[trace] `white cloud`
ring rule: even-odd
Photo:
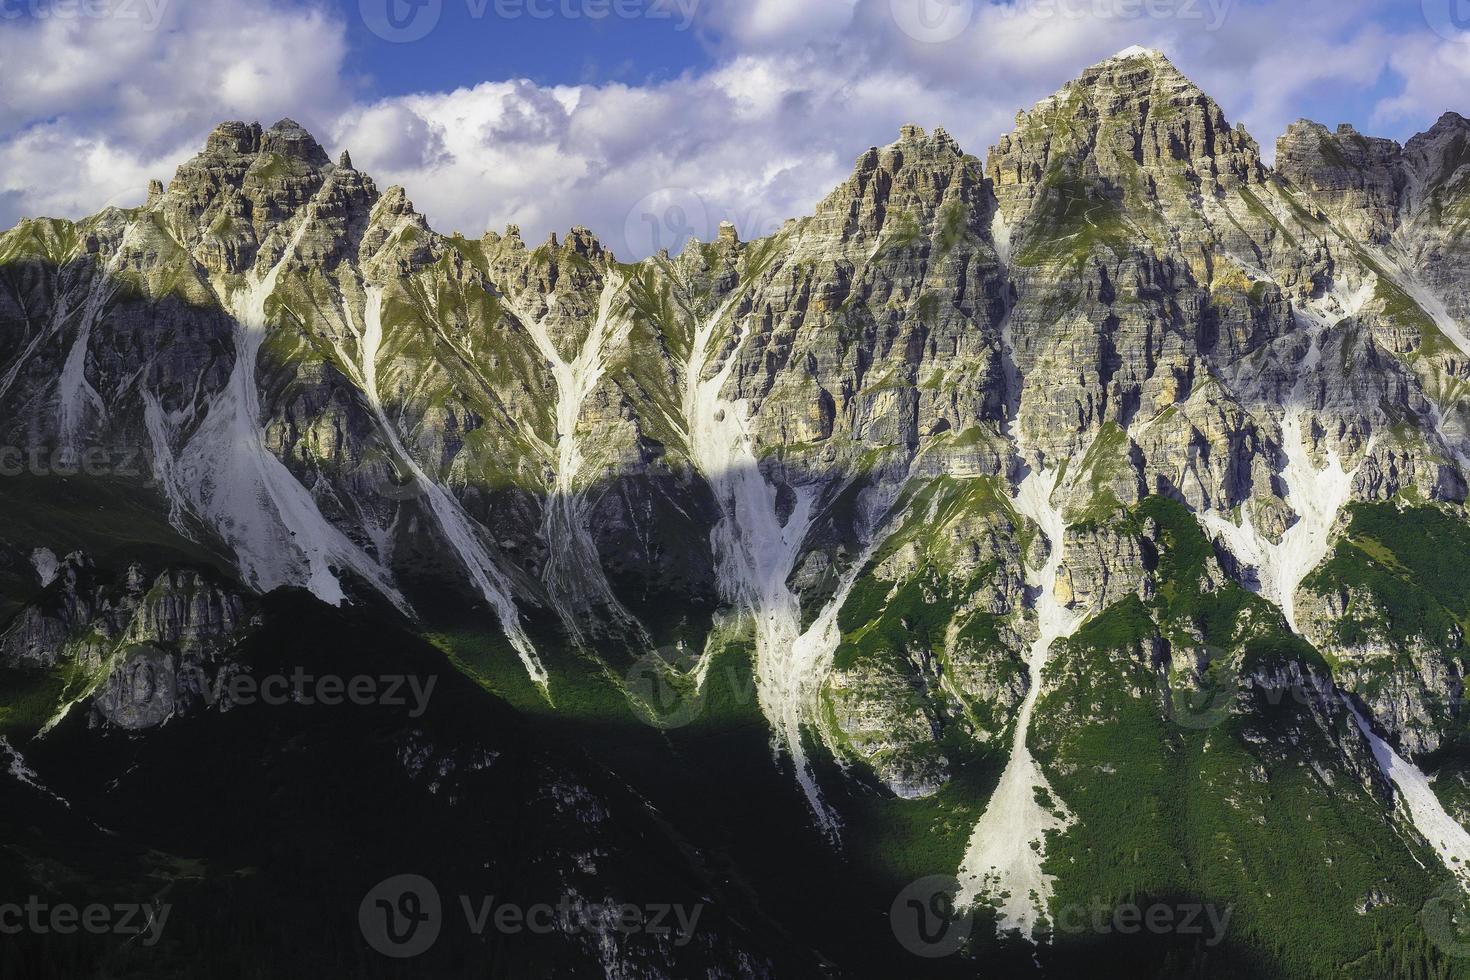
[[[704,0],[698,25],[714,66],[657,83],[557,86],[493,78],[473,87],[353,103],[344,80],[344,26],[316,8],[193,0],[171,4],[164,30],[151,34],[106,23],[28,26],[0,35],[0,62],[22,65],[20,85],[8,84],[0,101],[0,208],[83,214],[149,173],[165,177],[219,119],[296,117],[385,184],[401,183],[437,227],[474,234],[515,221],[530,240],[585,223],[625,257],[640,255],[689,231],[709,236],[721,218],[734,219],[747,237],[768,232],[787,217],[809,212],[867,146],[891,141],[903,122],[944,126],[979,157],[1015,116],[1087,65],[1135,43],[1161,48],[1263,142],[1265,151],[1312,96],[1331,90],[1369,97],[1387,70],[1405,79],[1404,92],[1381,103],[1375,118],[1386,123],[1449,109],[1470,72],[1470,48],[1377,22],[1390,0],[1196,0],[1167,17],[1142,16],[1164,0],[975,0],[953,40],[928,44],[901,11],[960,0]]]
[[[0,29],[0,65],[5,65],[5,84],[0,87],[0,195],[0,221],[7,226],[21,214],[56,214],[72,217],[98,210],[104,203],[133,204],[143,199],[148,177],[168,178],[178,163],[201,145],[204,137],[218,121],[234,118],[273,120],[289,114],[309,126],[324,127],[347,103],[342,67],[347,47],[342,23],[320,8],[224,0],[174,0],[170,2],[102,5],[112,16],[71,16],[6,21]]]
[[[1404,80],[1403,88],[1398,94],[1381,100],[1375,111],[1375,123],[1391,125],[1407,122],[1415,127],[1426,128],[1447,110],[1457,110],[1470,115],[1464,101],[1465,93],[1470,87],[1470,43],[1447,42],[1435,36],[1411,38],[1397,47],[1390,59],[1393,70]]]

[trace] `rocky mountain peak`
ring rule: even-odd
[[[1404,147],[1405,161],[1419,181],[1431,190],[1453,182],[1459,172],[1470,166],[1470,121],[1456,112],[1447,112],[1427,131],[1412,137]]]
[[[232,121],[219,124],[209,136],[202,151],[179,168],[165,193],[151,202],[160,206],[172,232],[209,271],[240,274],[254,265],[261,245],[291,222],[325,187],[329,191],[320,208],[330,227],[321,231],[324,239],[313,244],[322,256],[340,253],[344,243],[324,238],[339,239],[349,226],[362,224],[378,195],[369,178],[349,169],[333,167],[324,149],[304,127],[288,117],[265,129],[257,122]]]
[[[1154,62],[1167,62],[1168,60],[1164,53],[1156,49],[1149,48],[1139,45],[1134,45],[1121,51],[1108,60],[1113,61],[1124,61],[1138,59],[1142,59]]]
[[[1257,143],[1241,128],[1231,128],[1221,107],[1158,51],[1134,47],[1084,70],[1079,77],[1017,116],[1016,127],[991,149],[987,168],[1008,217],[1028,212],[1043,188],[1091,186],[1097,195],[1118,198],[1134,206],[1163,206],[1171,212],[1187,213],[1201,194],[1216,195],[1231,187],[1261,182],[1265,175]]]
[[[253,154],[259,151],[262,132],[259,123],[248,123],[241,121],[227,121],[218,125],[207,138],[204,153],[209,154],[231,153],[240,154]]]
[[[903,213],[905,223],[929,224],[945,201],[955,195],[979,197],[983,194],[983,171],[978,161],[965,155],[955,140],[941,128],[929,133],[917,125],[907,125],[901,128],[898,140],[884,147],[870,147],[855,163],[853,174],[818,206],[815,218],[818,227],[827,228],[843,237],[869,238],[878,235],[891,214]]]
[[[1470,129],[1470,121],[1456,111],[1447,111],[1442,115],[1425,135],[1433,137],[1448,132],[1464,132]]]
[[[1335,132],[1321,124],[1304,118],[1292,124],[1277,143],[1276,172],[1307,193],[1321,207],[1365,239],[1379,244],[1386,243],[1395,225],[1394,214],[1404,181],[1399,172],[1403,149],[1393,140],[1364,137],[1350,124],[1341,124]]]
[[[263,133],[261,139],[261,152],[278,154],[289,159],[298,160],[316,167],[326,166],[330,161],[324,150],[311,134],[298,123],[288,118],[279,121]]]
[[[400,185],[393,185],[384,192],[376,207],[375,220],[382,220],[383,216],[395,218],[416,215],[416,211],[404,188]]]
[[[601,242],[589,228],[582,226],[575,226],[570,231],[565,241],[565,248],[580,256],[599,261],[605,256],[606,252]]]

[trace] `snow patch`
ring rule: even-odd
[[[72,804],[45,786],[35,771],[29,767],[20,752],[11,745],[6,737],[0,736],[0,761],[3,761],[10,776],[69,809]]]
[[[1052,877],[1043,871],[1047,833],[1063,831],[1074,820],[1052,788],[1026,745],[1030,722],[1041,691],[1042,676],[1054,643],[1072,635],[1087,617],[1060,605],[1054,594],[1065,552],[1065,520],[1061,508],[1052,502],[1060,474],[1057,470],[1034,470],[1021,485],[1014,500],[1016,511],[1038,525],[1051,546],[1044,568],[1027,574],[1031,584],[1041,589],[1037,600],[1038,636],[1027,657],[1031,683],[1019,712],[1009,760],[996,790],[974,830],[959,871],[961,905],[972,905],[983,899],[996,908],[998,930],[1017,930],[1028,940],[1039,918],[1045,915],[1052,892]],[[1057,812],[1048,811],[1036,802],[1037,788],[1045,791]]]
[[[56,579],[59,573],[60,562],[57,556],[49,549],[42,547],[34,550],[31,555],[31,561],[43,588],[51,585]]]
[[[992,219],[990,229],[992,241],[1002,268],[1008,268],[1011,262],[1012,248],[1011,230],[1001,209],[998,205]]]
[[[633,322],[616,304],[625,284],[620,276],[610,272],[604,284],[595,321],[574,360],[564,359],[550,336],[545,318],[529,317],[504,296],[504,302],[529,333],[539,352],[550,363],[558,392],[556,411],[556,467],[554,488],[547,501],[542,534],[552,554],[543,573],[549,596],[574,636],[582,640],[581,624],[587,609],[596,605],[606,606],[623,622],[636,627],[636,620],[617,599],[602,568],[601,560],[587,527],[590,510],[584,489],[578,482],[584,463],[577,431],[584,406],[606,373],[610,351],[625,343]]]
[[[800,597],[788,584],[817,513],[818,491],[812,487],[789,487],[795,501],[784,523],[779,517],[778,490],[762,476],[749,428],[750,408],[746,401],[727,401],[722,394],[733,371],[743,334],[720,368],[707,377],[722,346],[722,326],[739,297],[738,293],[697,326],[686,368],[683,412],[688,428],[691,457],[710,484],[723,515],[710,535],[721,593],[754,619],[757,656],[757,697],[773,729],[775,751],[787,753],[820,829],[834,842],[840,835],[838,816],[821,794],[803,739],[804,727],[822,733],[818,709],[821,686],[828,674],[840,637],[836,616],[876,542],[902,486],[870,489],[861,500],[861,521],[867,532],[863,555],[849,568],[832,598],[818,612],[809,629],[803,631]]]
[[[1448,870],[1465,886],[1470,889],[1470,834],[1444,808],[1425,775],[1417,766],[1399,756],[1395,750],[1377,735],[1354,703],[1344,694],[1343,700],[1360,730],[1369,743],[1382,770],[1393,782],[1415,828],[1435,850]]]
[[[1141,57],[1153,60],[1160,60],[1165,57],[1162,52],[1140,45],[1133,45],[1121,51],[1108,60],[1113,61],[1127,60]]]
[[[1311,421],[1304,404],[1307,383],[1318,374],[1321,360],[1321,340],[1326,325],[1313,319],[1303,324],[1311,333],[1310,348],[1301,365],[1281,425],[1283,448],[1288,461],[1280,476],[1286,490],[1286,500],[1299,518],[1284,534],[1279,544],[1272,543],[1257,527],[1245,507],[1238,523],[1220,512],[1201,513],[1198,518],[1207,531],[1221,541],[1241,563],[1256,570],[1258,591],[1281,608],[1293,632],[1299,632],[1294,598],[1303,580],[1325,560],[1332,544],[1332,534],[1341,510],[1350,502],[1356,470],[1346,471],[1336,450],[1326,449],[1326,466],[1319,470],[1312,458],[1304,432]]]
[[[370,582],[401,609],[408,608],[385,570],[322,515],[310,491],[268,450],[260,421],[262,413],[255,375],[259,352],[269,329],[265,307],[287,262],[294,254],[309,223],[304,219],[277,263],[263,276],[252,270],[241,289],[216,282],[217,292],[235,320],[236,360],[226,387],[212,399],[204,422],[175,460],[167,449],[168,425],[160,407],[145,398],[145,418],[153,448],[155,474],[175,508],[191,510],[212,525],[234,554],[245,582],[263,593],[284,586],[304,587],[329,604],[340,605],[346,600],[338,575],[340,569],[351,569]]]
[[[837,834],[838,818],[822,797],[802,743],[801,681],[794,652],[801,633],[800,600],[787,583],[812,520],[813,492],[808,488],[792,488],[797,500],[784,524],[778,517],[777,490],[761,474],[748,429],[748,405],[724,400],[722,393],[738,357],[733,352],[708,380],[704,376],[716,353],[715,339],[733,300],[698,325],[686,371],[685,414],[688,423],[691,453],[713,490],[724,516],[712,531],[712,546],[718,562],[717,576],[721,591],[753,616],[756,630],[758,699],[775,732],[777,744],[791,755],[799,782],[821,828],[832,837]]]
[[[408,469],[414,481],[423,491],[425,501],[446,539],[470,575],[481,594],[495,611],[503,630],[531,678],[546,693],[550,678],[521,624],[510,585],[476,532],[474,522],[447,490],[429,477],[406,450],[397,431],[384,412],[377,384],[377,361],[383,338],[382,314],[383,292],[381,287],[369,285],[360,344],[361,360],[359,369],[364,391],[393,452]],[[354,330],[349,310],[347,317]]]

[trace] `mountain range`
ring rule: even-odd
[[[1274,160],[1162,54],[1136,47],[1096,65],[1018,117],[982,162],[939,128],[867,150],[813,213],[749,243],[727,224],[714,241],[624,262],[584,227],[530,246],[515,227],[475,238],[437,233],[398,186],[385,190],[294,123],[227,123],[143,205],[73,220],[31,219],[0,235],[0,749],[0,880],[11,894],[166,899],[176,910],[158,945],[29,934],[0,950],[0,976],[1025,977],[1470,977],[1470,731],[1463,697],[1470,601],[1470,121],[1452,112],[1404,145],[1302,120],[1277,141]],[[376,882],[411,871],[451,895],[701,906],[693,936],[575,931],[487,938],[450,929],[418,960],[379,955],[359,932],[358,903]],[[303,674],[435,681],[418,714],[392,704],[233,703],[221,686]],[[1117,910],[1134,909],[1159,927],[1124,928]]]

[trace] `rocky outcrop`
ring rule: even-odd
[[[174,524],[235,556],[245,588],[305,587],[334,603],[367,588],[412,616],[454,605],[493,613],[525,656],[522,622],[616,660],[643,646],[682,643],[699,650],[715,619],[751,613],[751,596],[791,591],[806,629],[852,575],[865,602],[843,623],[844,645],[896,631],[835,664],[823,694],[826,730],[905,793],[926,794],[948,777],[952,732],[987,742],[1004,730],[1030,682],[1021,661],[1035,600],[1026,583],[1047,545],[1008,502],[1030,468],[1067,472],[1057,491],[1069,524],[1058,596],[1073,610],[1101,610],[1148,589],[1143,538],[1125,519],[1149,495],[1164,495],[1276,545],[1305,517],[1299,460],[1341,462],[1357,499],[1463,499],[1470,438],[1470,344],[1456,325],[1470,313],[1460,243],[1467,122],[1453,114],[1404,147],[1302,122],[1282,137],[1275,170],[1262,164],[1257,143],[1160,53],[1133,49],[1097,65],[1025,113],[981,162],[944,131],[905,127],[893,143],[861,153],[850,176],[808,215],[755,242],[725,227],[715,241],[625,264],[584,227],[530,247],[515,228],[473,239],[437,233],[400,187],[383,191],[343,153],[337,163],[297,124],[224,123],[144,206],[75,222],[30,221],[0,239],[0,434],[64,457],[97,444],[139,453]],[[200,583],[153,580],[25,610],[7,633],[7,659],[52,668],[65,656],[100,665],[123,643],[137,645],[142,689],[159,657],[209,657],[218,638],[238,632],[242,610]],[[895,638],[922,618],[910,601],[944,607],[924,636]],[[1223,555],[1226,566],[1249,579],[1251,556]],[[243,468],[226,445],[265,448]]]
[[[207,701],[209,681],[227,660],[229,651],[247,635],[256,621],[248,600],[238,592],[212,583],[195,570],[166,570],[152,575],[140,564],[130,565],[118,580],[109,580],[85,554],[74,553],[62,561],[55,580],[0,633],[0,669],[60,672],[68,678],[68,695],[74,699],[91,696],[93,708],[103,721],[128,729],[153,727],[177,713],[200,708]]]
[[[1277,142],[1276,170],[1306,193],[1313,201],[1356,237],[1375,244],[1388,244],[1398,225],[1398,211],[1407,180],[1401,170],[1402,148],[1394,141],[1361,136],[1349,123],[1339,126],[1335,132],[1308,119],[1295,122]]]

